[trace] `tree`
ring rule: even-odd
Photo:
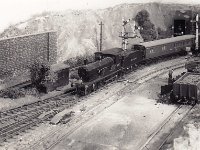
[[[30,68],[31,81],[33,86],[37,88],[36,89],[40,92],[46,93],[47,91],[46,92],[45,82],[47,82],[47,77],[49,76],[50,72],[50,65],[46,62],[35,62]]]
[[[146,10],[143,10],[139,12],[138,13],[135,18],[135,21],[139,23],[138,24],[141,28],[141,29],[140,33],[144,40],[145,41],[151,41],[157,39],[157,33],[155,27],[155,25],[150,21],[149,14]]]
[[[138,22],[139,25],[145,24],[143,23],[148,20],[149,20],[149,13],[145,10],[143,10],[139,12],[138,13],[136,16],[135,21]]]

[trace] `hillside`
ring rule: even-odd
[[[156,29],[159,28],[164,31],[169,29],[172,24],[172,19],[174,14],[176,10],[184,10],[191,9],[191,6],[184,5],[170,4],[150,3],[148,4],[123,4],[115,6],[115,7],[97,10],[83,10],[79,11],[73,10],[67,10],[63,12],[46,12],[32,16],[31,18],[23,22],[18,23],[13,25],[6,29],[0,34],[0,38],[9,37],[17,35],[34,33],[46,31],[53,30],[57,31],[58,35],[58,61],[62,61],[76,56],[92,54],[94,52],[98,50],[99,35],[100,29],[99,23],[102,21],[104,25],[103,28],[103,49],[114,47],[121,47],[121,40],[118,36],[120,31],[121,33],[122,18],[129,19],[134,19],[138,12],[144,9],[148,11],[150,15],[150,21],[155,25]],[[135,39],[129,40],[130,44],[135,43],[141,42],[142,38]],[[133,22],[132,20],[128,26],[127,26],[129,31],[132,31],[133,27]],[[140,36],[139,31],[135,32]]]

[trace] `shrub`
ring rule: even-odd
[[[80,78],[78,74],[78,71],[74,71],[70,73],[70,79],[75,79],[79,80]]]
[[[135,21],[139,23],[138,24],[141,28],[141,29],[140,33],[144,40],[145,41],[151,41],[157,39],[157,33],[155,27],[155,25],[150,21],[149,14],[146,10],[143,10],[139,12],[138,13],[135,18]]]
[[[40,92],[46,93],[47,92],[46,89],[45,84],[50,81],[51,81],[51,82],[56,80],[55,77],[56,77],[55,75],[50,68],[50,64],[47,62],[38,62],[38,61],[34,63],[30,68],[30,76],[32,84],[36,89]]]
[[[25,93],[26,93],[24,89],[12,88],[10,89],[6,89],[1,96],[5,98],[7,98],[16,99],[21,97],[25,97]]]

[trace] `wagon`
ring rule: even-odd
[[[52,90],[56,90],[56,88],[70,84],[69,83],[69,66],[63,63],[59,63],[61,64],[55,64],[51,66],[51,69],[53,73],[54,77],[51,77],[54,79],[47,81],[49,82],[46,82],[44,86],[46,87],[47,92],[54,91]]]
[[[196,73],[188,72],[174,82],[173,87],[173,94],[175,99],[178,100],[182,100],[195,101],[195,102],[199,101],[200,97],[200,73]]]

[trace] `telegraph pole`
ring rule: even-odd
[[[99,51],[102,51],[102,29],[104,24],[102,22],[98,25],[100,25],[100,47]]]
[[[199,40],[198,42],[199,38],[198,35],[199,37],[198,28],[198,20],[199,22],[198,13],[196,16],[196,38],[195,42],[196,46],[195,44],[196,48],[194,49],[198,50],[199,48]]]
[[[198,25],[199,19],[199,15],[197,14],[195,18],[195,20],[191,20],[192,23],[195,23],[196,28],[195,26],[196,29],[195,30],[195,48],[196,52],[198,52],[199,46],[199,32]]]

